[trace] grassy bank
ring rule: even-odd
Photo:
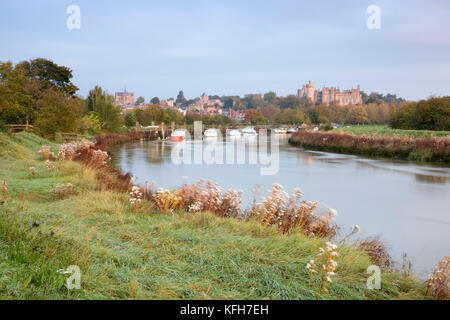
[[[0,182],[6,180],[6,187],[0,188],[0,298],[9,299],[260,299],[425,299],[425,286],[410,277],[387,271],[382,272],[381,290],[369,290],[366,286],[368,275],[365,270],[373,263],[365,252],[346,245],[338,247],[338,267],[327,292],[318,290],[317,283],[311,280],[305,267],[311,259],[318,259],[317,254],[328,240],[311,235],[307,236],[297,230],[284,235],[276,228],[249,221],[218,217],[210,213],[190,213],[180,210],[164,214],[158,210],[153,202],[143,200],[137,213],[129,203],[129,194],[108,190],[99,179],[98,170],[73,161],[55,161],[51,169],[36,151],[45,144],[56,154],[59,146],[27,132],[11,136],[0,134]],[[64,284],[68,276],[57,271],[76,264],[82,273],[80,290],[68,290]],[[69,183],[74,186],[69,194],[55,193],[56,186]]]
[[[360,135],[337,132],[324,132],[300,131],[290,136],[289,143],[295,146],[300,146],[309,149],[334,152],[342,153],[405,159],[422,162],[431,162],[450,163],[450,137],[415,138],[410,136],[401,136],[397,137],[382,135]]]
[[[334,128],[333,132],[346,133],[357,135],[374,135],[381,136],[398,137],[402,137],[406,136],[409,137],[422,138],[441,137],[450,136],[450,131],[442,131],[420,130],[413,130],[393,129],[386,125],[352,125],[344,127],[335,129]]]

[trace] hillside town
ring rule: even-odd
[[[209,96],[205,93],[191,100],[186,100],[182,91],[180,91],[179,96],[176,100],[171,98],[160,100],[156,97],[152,99],[147,103],[142,97],[136,100],[133,92],[127,92],[126,87],[123,92],[115,92],[115,103],[121,107],[121,113],[125,114],[129,111],[134,111],[140,109],[144,109],[151,105],[156,104],[163,108],[180,112],[184,116],[189,113],[203,115],[225,115],[236,121],[244,120],[245,114],[245,108],[242,103],[241,99],[237,96],[232,97],[230,101],[230,97]],[[319,105],[323,103],[327,105],[333,104],[342,106],[355,105],[359,105],[363,103],[361,91],[359,85],[354,89],[341,91],[339,88],[331,87],[330,88],[324,87],[320,90],[316,90],[311,80],[308,84],[304,84],[294,97],[307,100],[309,103]],[[254,94],[252,95],[245,95],[244,98],[249,98],[256,96],[262,99],[263,94]],[[228,98],[231,103],[226,104]]]

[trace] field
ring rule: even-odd
[[[419,138],[437,137],[450,136],[450,131],[441,131],[419,130],[411,130],[393,129],[386,125],[353,125],[335,129],[334,128],[333,132],[339,132],[348,133],[356,135],[375,135],[396,137],[407,136]]]
[[[339,264],[328,292],[318,290],[316,282],[312,282],[305,267],[311,259],[316,259],[318,251],[329,240],[311,235],[307,236],[298,231],[283,236],[278,230],[249,221],[218,217],[210,213],[187,213],[181,210],[168,214],[160,213],[151,202],[144,201],[136,214],[130,204],[128,194],[102,190],[94,169],[72,161],[54,161],[55,168],[50,170],[37,152],[44,144],[56,153],[59,146],[29,133],[22,133],[11,136],[0,134],[0,182],[5,181],[0,190],[0,299],[285,299],[425,299],[425,285],[409,276],[385,270],[382,274],[381,290],[369,290],[366,286],[367,276],[366,269],[373,263],[366,253],[350,245],[342,245],[337,248]],[[81,290],[68,290],[65,285],[68,275],[57,271],[67,269],[72,264],[81,269]],[[72,183],[75,190],[68,196],[59,198],[53,189],[60,183]]]

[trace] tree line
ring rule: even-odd
[[[401,106],[394,114],[390,122],[392,128],[405,129],[432,130],[439,130],[450,131],[450,96],[445,97],[431,97],[426,100],[422,100],[418,102],[409,102]]]
[[[230,126],[237,122],[225,114],[230,111],[244,114],[243,122],[249,124],[327,124],[331,123],[344,124],[382,124],[389,123],[395,128],[443,130],[449,130],[449,97],[439,98],[435,97],[417,102],[408,102],[391,94],[385,95],[375,93],[363,94],[364,105],[343,107],[336,105],[314,104],[310,100],[293,95],[279,98],[273,90],[264,94],[250,94],[243,96],[210,96],[211,99],[220,99],[223,103],[224,114],[208,115],[201,115],[197,113],[188,113],[184,115],[175,108],[162,108],[158,97],[152,98],[149,106],[132,110],[123,115],[113,96],[98,86],[90,90],[86,99],[77,95],[78,88],[72,81],[73,76],[70,68],[58,65],[47,59],[39,58],[14,64],[10,62],[0,62],[0,130],[7,124],[32,124],[38,134],[49,137],[58,132],[73,132],[93,134],[103,131],[113,132],[133,127],[138,123],[144,126],[163,123],[190,124],[201,119],[206,125]],[[192,101],[185,98],[182,90],[175,99],[179,106],[186,106]],[[138,97],[137,102],[144,103],[144,98]]]

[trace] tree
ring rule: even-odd
[[[272,91],[265,93],[264,96],[264,100],[267,104],[271,104],[274,100],[276,97],[276,93]]]
[[[32,119],[34,115],[34,110],[32,109],[33,97],[25,87],[30,81],[18,67],[14,68],[11,62],[7,62],[5,63],[0,63],[0,119],[2,119],[8,123],[24,123],[28,120]]]
[[[415,126],[414,119],[414,114],[416,110],[417,104],[418,103],[413,102],[404,105],[395,112],[390,122],[390,126],[395,129],[413,129]]]
[[[137,123],[138,121],[141,125],[142,124],[143,116],[144,112],[145,111],[141,109],[137,109],[135,110],[134,111],[135,116]]]
[[[160,99],[157,97],[153,97],[150,101],[151,104],[158,104],[159,106],[160,102]]]
[[[47,136],[53,136],[57,132],[77,132],[78,126],[79,126],[83,110],[82,100],[78,98],[74,98],[70,95],[61,91],[50,88],[44,93],[42,97],[37,103],[39,110],[39,112],[34,123],[35,126],[40,135]]]
[[[370,121],[368,119],[368,114],[363,106],[355,106],[350,108],[350,111],[348,115],[348,119],[347,122],[354,124],[366,124]]]
[[[264,100],[261,96],[260,94],[248,94],[250,95],[246,95],[244,99],[244,104],[245,104],[247,109],[260,109],[265,105],[265,101]]]
[[[94,89],[90,90],[88,96],[87,101],[87,105],[88,111],[94,111],[98,113],[103,123],[103,129],[110,131],[114,131],[118,129],[121,125],[122,121],[120,117],[120,107],[115,105],[115,101],[113,96],[103,91],[101,87],[95,85]]]
[[[261,112],[258,111],[253,109],[250,109],[246,111],[244,120],[246,123],[255,124],[266,124],[267,122],[267,118],[264,117]]]
[[[93,111],[89,111],[81,120],[80,128],[79,128],[82,133],[89,133],[90,135],[94,135],[100,132],[102,128],[102,124],[103,124],[99,114],[98,113]]]
[[[133,111],[128,111],[125,116],[124,119],[125,124],[128,128],[133,127],[136,125],[136,117]]]
[[[277,114],[276,121],[277,123],[286,124],[298,124],[303,122],[304,120],[304,116],[302,112],[298,110],[290,109],[282,109],[278,115]]]
[[[418,102],[413,102],[402,105],[394,114],[391,123],[392,128],[410,129],[433,130],[450,130],[450,97],[432,97],[427,100],[422,100]]]
[[[186,101],[186,97],[185,99],[184,94],[182,90],[180,90],[177,96],[176,102],[177,104],[180,103],[184,104]]]
[[[23,70],[25,75],[34,81],[38,82],[41,90],[44,89],[54,88],[62,90],[65,93],[73,96],[79,89],[71,82],[72,74],[72,70],[64,66],[60,66],[54,63],[53,61],[41,58],[37,58],[29,61],[24,61],[18,64],[17,67]]]
[[[224,127],[226,126],[233,125],[234,122],[231,118],[227,116],[222,114],[217,114],[219,115],[214,115],[211,120],[211,123],[215,125],[224,126]]]
[[[279,113],[280,113],[280,109],[278,106],[274,105],[271,104],[264,107],[261,112],[268,120],[269,122],[274,123],[277,118]]]
[[[145,98],[141,96],[139,97],[138,97],[135,103],[137,105],[144,104],[145,102]]]

